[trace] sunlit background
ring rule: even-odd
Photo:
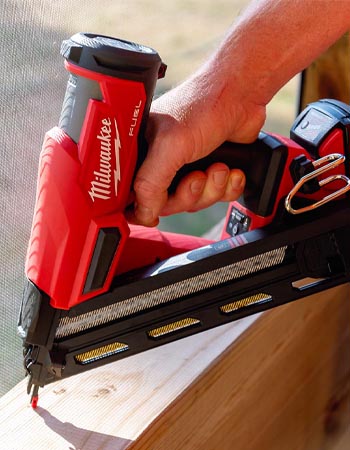
[[[0,271],[0,396],[23,378],[21,342],[16,333],[16,323],[24,282],[24,262],[34,205],[37,164],[44,133],[58,123],[67,77],[59,51],[62,40],[79,31],[87,31],[109,35],[138,42],[155,48],[168,66],[166,78],[160,81],[157,90],[157,96],[177,84],[200,65],[220,41],[228,28],[247,2],[243,0],[177,0],[170,2],[158,2],[150,0],[100,0],[96,2],[85,0],[68,1],[38,0],[2,0],[0,7],[0,121],[1,125],[0,142],[0,230],[1,236]],[[269,107],[266,130],[288,134],[289,127],[295,117],[297,81],[293,80],[278,94]],[[161,220],[161,228],[178,232],[201,235],[221,219],[225,211],[225,205],[217,205],[200,213],[180,215]]]

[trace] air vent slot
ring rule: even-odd
[[[170,323],[161,327],[156,328],[147,332],[148,336],[153,339],[158,339],[169,336],[171,334],[182,331],[186,329],[187,330],[196,326],[200,326],[201,323],[200,320],[193,318],[187,318]]]
[[[110,344],[79,354],[75,356],[75,361],[79,364],[83,365],[92,363],[98,360],[100,360],[125,351],[129,349],[128,345],[123,343],[117,342],[113,342],[115,343]]]
[[[238,301],[231,302],[220,307],[220,312],[227,314],[233,313],[250,306],[265,303],[272,301],[271,295],[264,293],[258,293],[258,294],[237,300]]]
[[[307,278],[300,279],[292,282],[292,287],[297,290],[302,291],[310,288],[315,287],[324,282],[327,281],[327,278],[317,278],[305,277]]]

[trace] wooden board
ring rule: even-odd
[[[48,386],[43,388],[38,409],[34,412],[28,404],[24,382],[0,399],[0,447],[9,450],[38,449],[93,450],[181,450],[229,450],[284,450],[344,450],[350,447],[339,447],[346,423],[350,423],[349,406],[350,344],[350,314],[349,289],[348,284],[304,300],[200,334]]]
[[[322,55],[311,64],[302,74],[302,82],[300,92],[299,111],[302,111],[308,103],[316,101],[323,98],[331,98],[342,101],[348,104],[350,103],[350,38],[348,32],[332,46]]]

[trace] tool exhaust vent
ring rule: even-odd
[[[128,345],[118,342],[114,342],[116,343],[109,344],[89,351],[79,354],[75,356],[75,361],[79,364],[86,365],[84,364],[89,364],[98,360],[106,358],[129,349]]]
[[[185,329],[192,328],[201,324],[200,320],[192,318],[187,318],[180,320],[152,330],[147,333],[150,338],[157,339],[165,337],[176,332],[182,331]]]
[[[249,306],[265,303],[272,301],[272,297],[268,294],[262,293],[258,293],[258,294],[244,298],[241,299],[233,302],[231,302],[220,307],[220,310],[222,313],[229,314],[245,308]]]
[[[300,291],[315,287],[324,282],[328,279],[324,278],[315,278],[307,277],[292,282],[292,287]]]

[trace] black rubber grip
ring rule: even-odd
[[[242,170],[246,177],[246,184],[242,200],[247,208],[253,212],[260,215],[265,216],[270,214],[273,208],[276,198],[277,191],[285,165],[288,149],[278,138],[265,133],[261,132],[257,140],[250,144],[239,144],[226,142],[205,158],[186,165],[178,171],[169,189],[169,194],[174,193],[181,179],[189,173],[196,170],[204,171],[212,164],[218,162],[224,163],[231,169],[237,168]]]

